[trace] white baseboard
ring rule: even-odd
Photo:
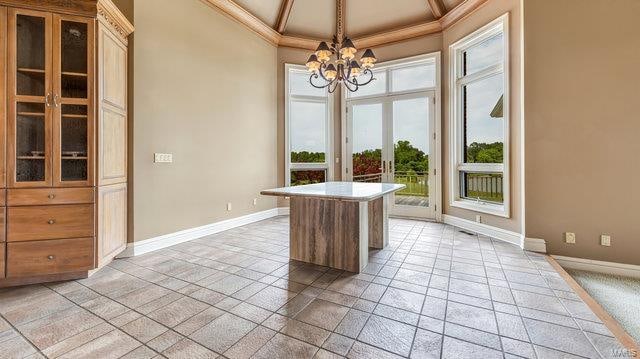
[[[601,273],[625,276],[636,278],[640,278],[640,266],[636,265],[602,261],[571,257],[552,255],[553,258],[564,268],[583,270]]]
[[[526,237],[528,238],[524,238],[523,249],[530,251],[542,253],[546,253],[546,242],[544,239],[536,238],[532,238]]]
[[[444,214],[444,223],[493,238],[511,243],[521,247],[523,246],[522,234],[518,233],[487,225],[488,224],[479,223],[465,219]]]
[[[127,248],[117,256],[117,258],[130,257],[147,253],[181,243],[234,228],[278,216],[289,214],[289,208],[279,207],[234,218],[217,222],[151,238],[127,244]]]

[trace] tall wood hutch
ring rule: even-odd
[[[126,247],[127,222],[127,38],[134,28],[109,0],[0,0],[0,287],[86,277],[90,271],[105,264]]]

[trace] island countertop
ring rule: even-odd
[[[262,195],[293,197],[312,197],[339,200],[362,201],[370,201],[388,194],[405,188],[406,186],[402,184],[382,183],[337,182],[320,183],[271,189],[261,191]]]

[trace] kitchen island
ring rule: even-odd
[[[388,245],[388,214],[389,198],[393,192],[403,189],[406,185],[385,183],[328,182],[322,183],[272,189],[261,191],[262,195],[290,197],[290,259],[360,273],[368,263],[368,247],[382,249]]]

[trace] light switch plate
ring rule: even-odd
[[[565,242],[569,244],[575,244],[576,242],[576,237],[575,233],[569,232],[565,232]]]
[[[601,245],[604,246],[611,246],[611,236],[609,235],[604,235],[604,234],[600,236],[601,241]]]
[[[164,153],[154,153],[154,162],[157,163],[172,163],[172,154]]]

